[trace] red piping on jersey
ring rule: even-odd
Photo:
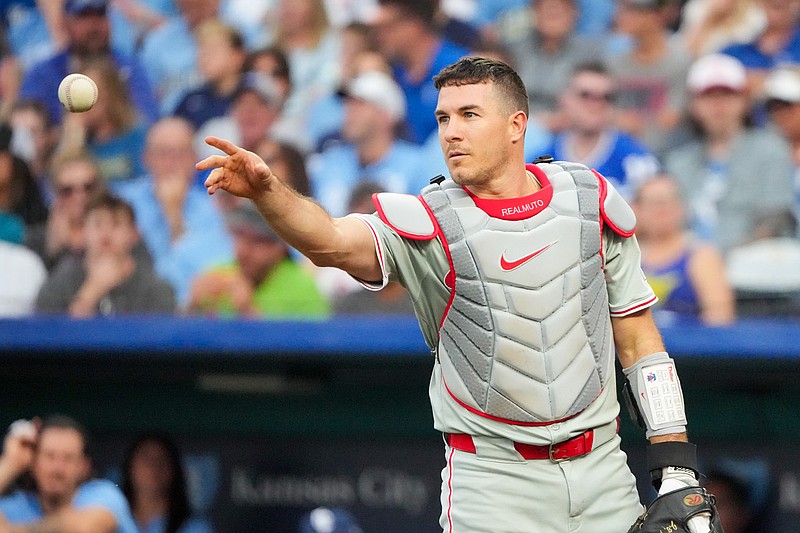
[[[614,312],[610,312],[611,316],[617,317],[626,315],[643,308],[648,307],[653,304],[658,300],[658,296],[654,296],[648,300],[644,302],[622,310]]]
[[[431,240],[438,232],[438,224],[431,211],[427,209],[428,214],[433,224],[433,231],[429,234],[425,235],[409,233],[400,229],[393,224],[386,215],[378,198],[379,193],[372,193],[372,199],[373,203],[376,207],[379,218],[383,221],[400,236],[412,240]],[[424,201],[422,201],[422,205],[426,205]],[[416,198],[422,199],[419,196]]]
[[[366,225],[369,229],[372,234],[376,247],[379,261],[381,269],[381,283],[383,283],[383,279],[385,270],[384,260],[382,252],[382,248],[377,234],[371,224],[364,220],[362,220]]]
[[[451,514],[452,508],[452,498],[453,489],[452,485],[453,475],[453,457],[455,450],[454,448],[451,448],[450,453],[448,459],[449,473],[448,478],[448,501],[447,512],[448,526],[449,533],[453,533],[453,526]]]
[[[606,215],[604,205],[608,192],[608,185],[605,178],[595,170],[593,168],[592,171],[598,179],[600,192],[600,209],[601,217],[611,229],[620,235],[627,238],[635,234],[635,225],[632,230],[628,231],[623,230],[620,228]]]
[[[441,244],[447,259],[449,267],[449,271],[442,281],[447,287],[446,279],[451,272],[453,275],[453,285],[450,289],[450,295],[447,303],[439,323],[438,330],[440,331],[443,326],[446,317],[453,303],[456,292],[456,288],[455,279],[456,279],[454,265],[451,253],[446,239],[430,207],[420,195],[420,200],[425,209],[432,220],[434,224],[436,235]],[[437,337],[437,345],[440,338],[440,334]]]

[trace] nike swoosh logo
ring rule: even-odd
[[[503,271],[511,271],[518,268],[542,253],[554,245],[558,241],[555,241],[523,257],[513,261],[508,261],[505,257],[505,253],[502,254],[500,260],[500,266]]]

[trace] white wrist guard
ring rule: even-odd
[[[666,352],[657,352],[640,359],[631,366],[623,370],[626,377],[625,391],[629,409],[631,409],[633,418],[645,429],[647,438],[674,433],[686,432],[686,420],[683,394],[673,361]]]

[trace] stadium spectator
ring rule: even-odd
[[[134,250],[140,238],[133,210],[125,201],[109,194],[103,194],[90,200],[86,208],[83,227],[85,245],[82,257],[66,256],[55,268],[42,287],[37,298],[36,309],[38,313],[66,313],[75,318],[153,313],[160,314],[172,314],[175,310],[175,296],[169,284],[154,273],[150,262],[136,256]]]
[[[558,110],[558,98],[563,92],[576,65],[600,59],[602,51],[602,47],[590,42],[584,37],[577,34],[575,30],[579,7],[576,0],[530,0],[530,8],[526,14],[532,20],[530,30],[516,39],[509,39],[505,44],[509,52],[510,59],[525,84],[528,92],[531,115],[551,131],[558,131],[565,127],[565,118]]]
[[[377,50],[377,45],[371,27],[364,23],[354,22],[341,29],[341,41],[339,62],[339,70],[340,86],[344,86],[360,72],[364,70],[381,70],[391,75],[391,69],[387,61]],[[310,142],[310,151],[321,151],[327,141],[340,138],[341,127],[344,120],[344,106],[337,90],[328,93],[314,103],[308,114],[314,119],[308,121],[306,129]],[[407,127],[403,121],[403,132]]]
[[[183,96],[176,108],[174,115],[187,119],[197,130],[209,119],[227,114],[234,95],[240,86],[247,57],[243,39],[238,31],[216,19],[204,21],[194,32],[197,40],[197,66],[205,82],[198,88],[191,90]]]
[[[751,42],[764,28],[766,21],[764,14],[756,0],[688,0],[683,7],[679,32],[680,38],[684,40],[686,47],[694,57],[717,52],[731,45]]]
[[[98,99],[92,108],[82,113],[68,113],[62,123],[60,140],[56,149],[57,153],[67,155],[86,151],[91,154],[107,187],[113,191],[117,190],[120,185],[142,174],[144,170],[142,163],[144,144],[148,126],[137,114],[127,89],[113,63],[104,57],[86,62],[83,72],[95,80],[98,87]]]
[[[194,167],[193,130],[189,123],[177,117],[167,117],[160,120],[149,129],[145,146],[144,163],[148,173],[120,187],[119,194],[133,206],[138,227],[152,257],[156,272],[170,283],[175,291],[179,306],[183,307],[188,300],[189,285],[195,275],[211,266],[229,261],[232,256],[232,242],[226,233],[222,218],[216,206],[201,187],[197,186],[198,177]]]
[[[800,63],[800,0],[755,0],[765,15],[766,21],[764,28],[753,40],[740,44],[734,44],[721,51],[740,60],[747,70],[750,97],[758,102],[763,96],[763,84],[769,70],[783,63]]]
[[[52,125],[47,109],[41,102],[34,100],[18,100],[14,105],[11,111],[9,122],[12,129],[11,151],[26,162],[35,177],[40,190],[48,205],[52,203],[54,197],[50,180],[50,170],[51,160],[58,138],[58,129]]]
[[[765,82],[766,107],[772,121],[789,144],[794,168],[795,206],[795,214],[800,220],[800,65],[793,66],[788,65],[772,70]]]
[[[712,244],[700,242],[686,229],[684,204],[678,183],[670,176],[662,174],[640,185],[636,190],[631,204],[636,215],[637,225],[636,232],[642,255],[642,268],[659,301],[654,308],[655,317],[661,321],[682,317],[694,317],[709,325],[717,326],[730,324],[735,318],[735,298],[725,272],[725,264],[719,251]]]
[[[25,231],[40,231],[44,226],[48,211],[35,177],[26,163],[10,151],[11,130],[6,124],[0,124],[0,211],[18,216],[25,225]]]
[[[4,39],[8,43],[7,57],[13,59],[17,70],[26,71],[33,65],[49,57],[56,51],[61,49],[67,42],[63,19],[64,15],[62,6],[63,2],[55,2],[43,0],[8,0],[0,3],[0,25],[3,29]]]
[[[618,124],[621,129],[640,139],[654,152],[659,154],[665,149],[669,132],[678,124],[686,104],[685,78],[692,57],[679,39],[672,39],[665,18],[665,11],[672,0],[619,0],[616,18],[617,30],[631,38],[632,46],[629,51],[609,53],[606,63],[618,84]]]
[[[311,141],[305,131],[305,126],[316,118],[309,114],[309,110],[314,103],[336,89],[340,82],[340,34],[336,28],[331,27],[323,0],[278,0],[276,18],[278,22],[274,44],[285,52],[287,57],[292,79],[292,90],[282,110],[281,127],[284,131],[283,135],[302,147],[310,147]]]
[[[437,94],[431,78],[443,68],[468,54],[468,50],[442,37],[433,24],[436,13],[435,3],[427,0],[378,0],[379,10],[372,24],[381,51],[391,62],[395,78],[405,93],[410,140],[421,145],[438,129],[434,113],[437,103]]]
[[[127,57],[110,47],[109,34],[110,34],[106,0],[64,0],[64,21],[68,42],[67,48],[58,52],[53,56],[34,65],[26,73],[20,91],[20,99],[36,99],[47,105],[52,121],[59,124],[64,110],[57,97],[58,85],[65,76],[71,72],[82,71],[87,60],[106,56],[118,67],[120,76],[129,88],[129,93],[136,108],[142,117],[149,123],[157,117],[158,111],[153,91],[143,68],[136,57]]]
[[[35,488],[28,490],[17,490],[10,495],[0,499],[0,533],[15,533],[42,531],[91,531],[95,533],[139,533],[124,496],[112,482],[104,479],[90,479],[91,467],[88,436],[84,428],[73,419],[63,416],[50,416],[39,425],[34,423],[19,430],[15,424],[6,436],[0,461],[0,492],[5,492],[17,480],[29,472]]]
[[[286,182],[298,193],[305,196],[311,196],[311,185],[307,170],[303,153],[292,144],[268,137],[261,140],[257,145],[254,151],[274,170],[276,175]]]
[[[246,71],[255,71],[260,72],[271,78],[276,83],[281,100],[284,101],[290,96],[292,89],[292,82],[291,71],[287,56],[283,50],[277,46],[269,46],[254,51],[248,54],[246,66]]]
[[[165,24],[170,16],[176,15],[177,11],[172,0],[118,0],[110,3],[108,13],[111,26],[111,42],[113,47],[122,53],[130,56],[137,54],[146,35],[150,32]]]
[[[209,533],[213,530],[209,522],[193,514],[187,488],[187,482],[179,449],[171,436],[158,432],[147,432],[136,436],[127,449],[123,462],[123,473],[121,488],[129,504],[140,533]]]
[[[220,0],[173,0],[179,14],[169,17],[165,23],[149,32],[144,38],[138,55],[146,70],[147,78],[154,89],[157,101],[157,110],[160,116],[171,115],[184,94],[200,85],[203,81],[197,66],[197,43],[194,32],[205,21],[220,17]]]
[[[52,186],[54,198],[51,203],[45,227],[29,232],[26,236],[26,244],[39,254],[50,271],[65,254],[77,256],[82,253],[84,244],[83,233],[83,215],[89,199],[103,190],[104,185],[93,159],[87,154],[76,154],[68,157],[58,158],[53,163]]]
[[[692,64],[687,81],[690,98],[690,113],[699,133],[695,138],[667,153],[664,162],[665,170],[681,182],[682,195],[689,203],[689,225],[698,237],[714,244],[725,254],[732,247],[749,239],[759,217],[792,208],[792,164],[788,147],[779,136],[771,132],[748,127],[748,103],[745,68],[739,61],[728,55],[712,54],[700,58]]]
[[[6,213],[0,209],[0,260],[0,279],[4,280],[0,285],[0,317],[4,318],[29,316],[33,314],[36,297],[47,276],[47,271],[41,259],[38,255],[23,244],[24,225],[20,219],[14,215]]]
[[[543,153],[552,155],[556,160],[580,162],[596,170],[609,180],[626,199],[630,198],[634,190],[658,171],[660,162],[640,141],[620,130],[614,124],[617,91],[615,82],[601,62],[578,64],[562,93],[559,103],[566,128],[555,136],[550,146],[544,149]]]
[[[283,100],[278,87],[272,79],[263,73],[254,71],[245,73],[242,79],[240,87],[234,95],[230,110],[227,115],[208,120],[200,129],[195,137],[195,149],[201,156],[208,155],[213,151],[203,142],[206,136],[220,132],[224,132],[232,138],[236,139],[249,150],[253,150],[264,137],[277,134],[274,130],[277,124],[283,108]]]
[[[251,203],[244,203],[230,211],[227,218],[227,224],[234,243],[235,261],[231,263],[208,271],[198,276],[192,284],[189,309],[193,313],[222,317],[286,319],[317,319],[326,318],[330,311],[329,304],[319,291],[313,276],[290,256],[289,246],[280,239],[266,223]]]
[[[363,71],[345,86],[341,94],[345,101],[345,115],[341,133],[344,142],[333,143],[309,161],[309,169],[314,197],[334,216],[346,215],[348,199],[354,186],[365,179],[379,183],[387,191],[409,193],[417,191],[426,184],[428,179],[420,165],[420,148],[412,143],[398,139],[395,133],[405,119],[406,107],[403,92],[389,74],[376,71]]]

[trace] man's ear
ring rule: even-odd
[[[517,111],[510,117],[511,139],[513,143],[521,142],[524,138],[527,127],[528,119],[527,115],[522,111]]]

